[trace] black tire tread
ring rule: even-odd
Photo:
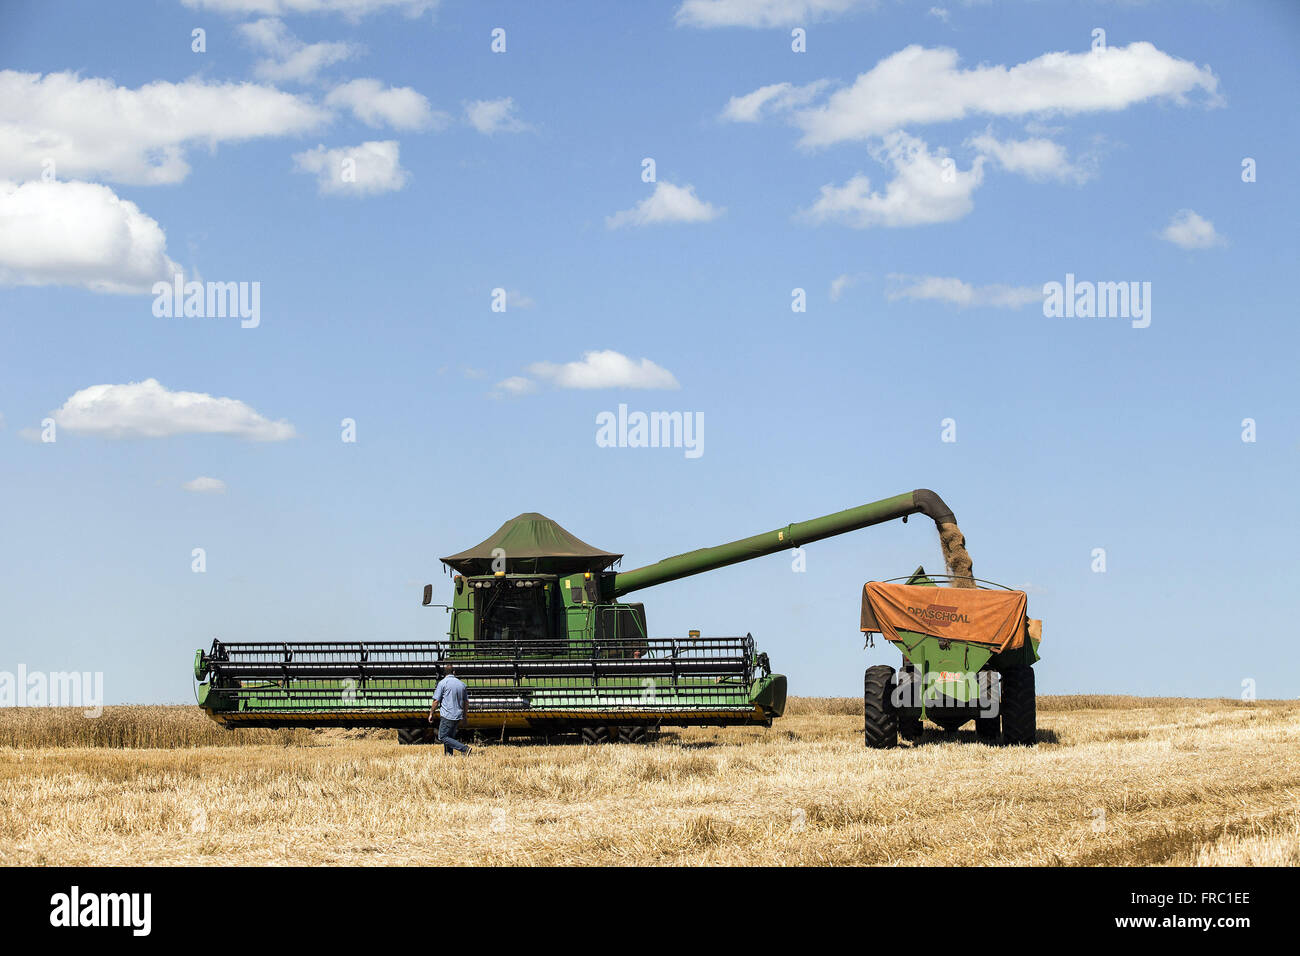
[[[1007,744],[1033,746],[1036,742],[1036,713],[1035,678],[1032,666],[1018,665],[1002,671],[1001,720],[1004,740]]]
[[[990,717],[975,717],[975,729],[978,740],[987,743],[996,743],[1001,733],[1000,706],[999,712]],[[996,671],[981,672],[980,694],[978,700],[981,710],[992,703],[994,696],[1001,693],[1001,675]]]
[[[914,743],[921,740],[924,736],[924,721],[918,717],[907,717],[899,714],[898,721],[898,730],[901,738]]]
[[[898,716],[891,698],[894,685],[895,669],[887,665],[876,665],[866,669],[864,677],[865,740],[868,747],[875,749],[888,749],[898,746]]]

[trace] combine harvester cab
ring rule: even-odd
[[[445,640],[402,642],[216,642],[195,660],[200,706],[226,727],[392,727],[404,743],[432,742],[433,736],[426,719],[435,683],[451,668],[468,685],[467,728],[492,736],[581,734],[588,742],[611,740],[640,741],[657,726],[757,724],[767,726],[784,711],[786,678],[772,672],[766,655],[758,653],[752,636],[649,638],[644,605],[616,600],[628,590],[610,568],[623,556],[593,548],[541,514],[523,514],[472,549],[441,559],[453,574],[451,605],[433,605],[433,585],[425,585],[423,605],[445,608],[450,616]]]
[[[865,735],[868,748],[896,747],[899,735],[914,743],[922,738],[925,717],[950,732],[973,720],[978,738],[991,744],[1000,738],[1007,744],[1034,745],[1036,738],[1036,706],[1033,664],[1038,660],[1042,621],[1027,618],[1026,592],[997,587],[971,586],[976,580],[967,576],[958,587],[940,587],[934,578],[957,580],[945,575],[930,576],[920,567],[904,582],[867,582],[862,595],[861,630],[868,635],[879,633],[902,653],[904,660],[899,671],[885,664],[867,668],[864,680]]]

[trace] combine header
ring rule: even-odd
[[[451,605],[433,605],[433,585],[425,585],[424,605],[446,608],[450,615],[446,639],[425,641],[279,642],[220,642],[194,658],[200,706],[227,727],[389,727],[407,744],[431,739],[426,719],[433,687],[450,665],[469,688],[467,727],[497,736],[579,733],[588,741],[640,739],[659,726],[770,724],[785,708],[786,678],[775,673],[751,637],[649,637],[644,604],[619,600],[632,592],[913,514],[925,514],[942,526],[953,517],[934,492],[919,490],[735,541],[671,557],[630,571],[612,570],[623,556],[593,548],[541,514],[520,514],[479,545],[441,560],[453,572]]]

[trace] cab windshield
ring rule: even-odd
[[[506,582],[493,588],[483,600],[478,619],[478,640],[487,643],[525,641],[543,641],[548,637],[547,626],[546,590],[541,587],[517,588]]]

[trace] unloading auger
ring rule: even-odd
[[[612,570],[623,556],[591,547],[542,514],[519,514],[474,548],[441,559],[453,574],[451,605],[433,605],[433,585],[425,585],[423,604],[446,608],[450,616],[446,638],[426,641],[214,642],[208,651],[197,651],[194,666],[200,707],[226,727],[388,727],[408,744],[428,739],[426,717],[433,687],[450,665],[469,688],[468,728],[502,736],[580,733],[587,741],[640,739],[658,726],[770,724],[785,708],[786,677],[775,673],[751,635],[727,637],[649,637],[644,604],[619,600],[632,592],[918,513],[955,530],[953,514],[935,493],[922,489],[625,571]]]

